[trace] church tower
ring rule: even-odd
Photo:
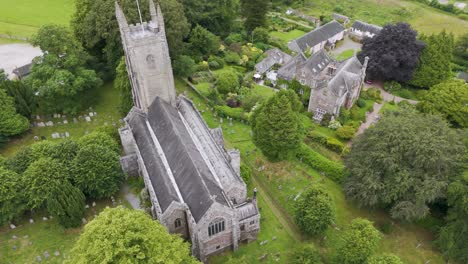
[[[131,84],[134,103],[135,106],[146,112],[151,104],[158,96],[170,104],[176,106],[176,95],[172,68],[165,31],[163,16],[159,4],[156,10],[153,0],[149,0],[150,6],[151,22],[138,23],[135,25],[129,25],[123,12],[118,3],[115,1],[116,16],[119,26],[126,60],[127,70]]]

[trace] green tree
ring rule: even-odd
[[[253,42],[256,43],[258,42],[268,44],[270,40],[270,37],[268,29],[262,27],[258,27],[254,29],[252,33],[253,38]]]
[[[21,115],[25,117],[30,118],[32,114],[36,108],[36,99],[33,91],[30,86],[26,85],[24,82],[18,81],[12,81],[6,80],[8,81],[0,82],[0,89],[4,89],[7,94],[14,99],[16,111]]]
[[[97,131],[96,131],[82,137],[78,140],[78,144],[79,144],[81,148],[86,146],[93,145],[98,145],[104,147],[106,147],[113,151],[117,154],[120,154],[121,150],[120,147],[113,137],[103,132]]]
[[[184,263],[200,263],[190,256],[189,244],[185,242],[178,236],[169,234],[164,226],[157,221],[152,220],[148,215],[141,211],[135,210],[125,209],[121,207],[115,208],[107,208],[94,219],[85,226],[84,231],[71,251],[70,258],[67,263],[114,263],[118,264],[122,263],[165,263],[169,264]]]
[[[390,209],[391,216],[399,219],[412,220],[419,219],[427,215],[429,211],[428,204],[438,199],[445,197],[445,192],[450,179],[459,172],[464,150],[464,146],[457,132],[449,128],[448,124],[440,116],[424,115],[412,110],[403,110],[398,112],[391,112],[386,115],[375,125],[354,140],[350,153],[346,156],[345,163],[349,172],[344,189],[348,197],[365,206],[374,206],[383,205]]]
[[[356,133],[356,129],[354,127],[347,125],[341,127],[336,130],[336,135],[340,138],[345,140],[349,140],[349,139],[353,138],[354,134]]]
[[[57,220],[61,225],[67,228],[73,227],[77,227],[81,225],[81,220],[84,215],[85,207],[85,197],[83,193],[77,188],[73,186],[69,181],[65,181],[59,186],[53,186],[56,188],[51,191],[53,194],[48,197],[46,203],[48,212],[52,214]]]
[[[189,38],[190,48],[192,53],[197,56],[207,56],[213,54],[217,52],[220,46],[220,41],[219,37],[215,35],[203,27],[198,24],[192,31]]]
[[[266,15],[268,11],[269,7],[269,1],[265,0],[241,0],[241,14],[245,19],[244,26],[249,33],[253,32],[255,28],[262,27],[266,26]]]
[[[468,171],[465,171],[465,173],[450,185],[448,189],[447,201],[449,206],[448,215],[446,219],[446,225],[440,229],[436,243],[447,258],[452,258],[457,260],[461,263],[468,263],[468,239],[467,241],[468,233]]]
[[[0,69],[0,82],[7,80],[7,76],[4,70],[2,69]]]
[[[425,42],[426,46],[422,52],[420,57],[418,66],[414,72],[413,77],[410,83],[415,86],[426,88],[428,88],[440,83],[451,76],[452,72],[451,62],[453,58],[454,38],[452,34],[448,34],[444,31],[436,35],[434,34],[429,36],[423,35],[418,39]]]
[[[301,230],[308,235],[315,235],[322,234],[328,227],[331,224],[335,221],[336,215],[333,202],[330,196],[323,190],[316,186],[312,186],[307,188],[300,198],[295,204],[295,220]]]
[[[338,245],[336,259],[337,257],[337,263],[348,264],[359,264],[366,263],[366,260],[373,254],[381,239],[381,235],[377,229],[375,229],[372,223],[366,219],[356,218],[351,222],[350,226],[346,229],[342,235]]]
[[[22,174],[34,160],[31,152],[31,148],[29,147],[23,147],[15,153],[15,155],[7,159],[4,163],[4,167],[19,174]]]
[[[403,264],[403,263],[398,256],[391,254],[385,254],[381,255],[373,256],[368,260],[367,264]]]
[[[180,77],[186,78],[192,75],[194,72],[196,68],[196,64],[193,59],[189,56],[183,55],[181,55],[174,61],[173,66],[174,74]]]
[[[234,71],[230,70],[231,71],[224,71],[218,74],[217,73],[216,79],[217,77],[216,86],[218,91],[222,94],[226,95],[229,93],[236,93],[240,85],[239,79],[237,75]]]
[[[98,64],[100,70],[105,72],[113,76],[123,53],[120,34],[117,21],[115,15],[115,0],[98,0],[94,1],[84,0],[75,0],[76,6],[71,25],[74,34],[91,55],[95,56],[101,64]],[[166,0],[160,2],[164,18],[168,43],[171,57],[175,58],[183,49],[183,40],[189,32],[189,25],[184,14],[183,6],[176,0]],[[135,1],[131,0],[119,0],[118,2],[126,16],[128,23],[134,24],[140,21]],[[149,21],[149,4],[148,0],[140,0],[140,6],[144,20]]]
[[[117,192],[124,178],[124,176],[119,162],[120,158],[118,154],[114,152],[111,148],[95,144],[88,144],[81,147],[77,154],[77,155],[73,162],[73,180],[74,184],[88,196],[94,198],[101,198],[108,197]]]
[[[192,26],[200,25],[212,32],[219,35],[226,36],[230,33],[234,25],[234,21],[238,15],[238,1],[234,0],[211,1],[201,0],[179,0],[184,7],[184,10],[187,17]]]
[[[452,79],[434,86],[429,91],[424,97],[424,98],[416,107],[423,112],[442,115],[451,123],[459,127],[468,127],[468,84],[462,80]]]
[[[320,255],[317,249],[316,249],[311,245],[305,245],[299,247],[295,250],[293,251],[291,260],[290,264],[320,264],[322,263]]]
[[[0,135],[9,136],[20,134],[24,132],[29,129],[29,123],[28,119],[22,116],[17,113],[14,104],[14,99],[7,95],[3,89],[0,89]]]
[[[304,135],[304,130],[298,112],[301,107],[301,103],[295,93],[290,90],[281,90],[269,99],[257,109],[253,113],[251,120],[251,124],[253,133],[253,139],[256,145],[261,149],[263,154],[272,160],[277,160],[285,158],[293,151],[299,147]]]
[[[37,57],[34,61],[28,81],[34,91],[38,93],[38,102],[41,110],[48,113],[61,112],[75,114],[87,107],[92,98],[91,91],[100,86],[102,82],[95,72],[86,68],[86,63],[89,57],[83,50],[79,43],[74,39],[70,31],[66,27],[55,25],[47,25],[40,28],[38,32],[31,40],[32,44],[41,48],[46,53],[41,57]]]
[[[14,172],[6,169],[0,166],[0,226],[10,221],[15,217],[21,214],[26,208],[26,198],[24,194],[25,184],[21,176]]]
[[[119,110],[121,114],[126,115],[130,111],[133,106],[133,100],[132,89],[127,71],[126,66],[125,57],[122,57],[118,66],[116,70],[116,78],[114,82],[114,86],[116,87],[119,92]]]
[[[465,34],[459,37],[456,41],[454,47],[454,62],[461,66],[466,70],[468,69],[468,33],[465,33]]]

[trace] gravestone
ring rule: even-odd
[[[93,201],[92,206],[95,207],[96,205],[95,201],[94,203]]]
[[[60,121],[56,124],[58,125],[62,125],[62,123]]]
[[[42,257],[41,256],[37,256],[36,259],[37,262],[41,262],[42,261]]]
[[[50,257],[50,255],[48,251],[45,251],[43,254],[46,259]]]
[[[48,121],[46,124],[46,126],[50,127],[54,126],[54,125],[53,121]]]
[[[91,122],[91,118],[88,116],[85,117],[86,122]]]
[[[69,132],[65,132],[65,137],[68,137],[66,138],[70,137],[70,136]]]
[[[13,234],[12,239],[17,239],[17,237],[18,236],[14,235]]]
[[[64,120],[63,123],[64,124],[68,124],[68,120]]]
[[[57,118],[59,116],[57,114],[53,114],[53,118]]]
[[[16,244],[15,246],[14,244],[12,247],[13,250],[16,250],[17,248]]]
[[[78,119],[77,118],[73,118],[73,122],[76,123],[78,123]]]
[[[43,217],[42,219],[43,221],[47,221],[49,219],[47,217]]]
[[[86,224],[87,222],[88,221],[84,218],[82,218],[82,224]]]
[[[37,141],[39,140],[39,137],[38,136],[34,136],[34,140]]]
[[[60,256],[60,252],[59,251],[55,251],[54,254],[56,256]]]
[[[57,114],[57,118],[61,118],[61,114]]]
[[[13,224],[10,224],[10,229],[15,229],[17,227]]]
[[[55,132],[56,133],[52,133],[52,135],[51,135],[53,139],[57,139],[60,138],[60,134]]]
[[[90,117],[94,117],[94,113],[92,112],[90,112],[89,115]]]
[[[44,122],[40,122],[36,124],[38,125],[36,126],[41,127],[45,127],[46,126]]]
[[[40,120],[42,118],[38,115],[36,115],[36,120]]]

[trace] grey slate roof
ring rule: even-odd
[[[174,187],[167,174],[162,161],[157,152],[156,147],[153,142],[149,131],[146,124],[146,115],[142,113],[134,113],[127,116],[129,117],[128,122],[132,130],[136,142],[140,151],[143,161],[156,194],[162,213],[166,210],[173,201],[181,202]]]
[[[258,214],[258,211],[256,206],[252,203],[246,203],[236,208],[237,214],[238,212],[239,220],[241,221],[245,219],[249,218]]]
[[[465,82],[468,82],[468,73],[466,72],[459,72],[459,75],[458,73],[457,78],[465,80]]]
[[[300,67],[306,69],[309,73],[310,74],[314,75],[318,75],[321,71],[325,69],[326,67],[332,60],[331,58],[326,51],[322,49],[318,52],[314,54],[305,62]]]
[[[298,66],[306,60],[302,55],[298,55],[292,59],[278,70],[278,77],[282,79],[290,81],[294,79],[296,75],[297,69]]]
[[[32,63],[22,66],[17,68],[13,70],[13,73],[20,78],[22,78],[30,74],[30,72],[32,67]]]
[[[215,201],[227,206],[229,205],[220,186],[217,184],[214,176],[209,169],[201,154],[195,145],[176,108],[166,103],[161,98],[157,97],[150,106],[148,113],[148,120],[165,154],[173,175],[184,201],[188,206],[196,222],[198,222]]]
[[[328,39],[345,30],[345,29],[341,24],[334,20],[330,22],[318,28],[317,28],[301,37],[292,41],[297,44],[301,51],[304,51],[311,47],[313,47],[318,44],[324,41],[327,41]]]
[[[293,57],[276,48],[275,49],[271,49],[267,51],[266,50],[267,57],[260,62],[255,65],[255,68],[258,73],[262,74],[266,72],[270,69],[276,64],[283,64],[289,62],[292,58]]]
[[[351,27],[351,28],[359,30],[363,32],[369,32],[373,34],[378,34],[382,29],[382,27],[375,25],[356,20]]]
[[[333,15],[332,13],[332,18],[338,21],[342,21],[346,23],[350,22],[349,21],[349,17],[346,16],[341,14],[335,13]]]

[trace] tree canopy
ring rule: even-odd
[[[439,114],[443,115],[449,122],[458,127],[468,127],[468,84],[463,80],[453,79],[433,86],[417,106],[418,109],[426,113]]]
[[[299,115],[299,110],[303,107],[294,91],[290,90],[281,90],[254,111],[251,119],[251,123],[254,143],[260,148],[265,156],[272,160],[276,160],[286,158],[291,152],[299,147],[304,135],[303,127]]]
[[[311,245],[305,245],[298,248],[292,252],[292,256],[290,262],[290,263],[295,264],[320,264],[322,263],[319,251],[316,249]]]
[[[0,89],[0,135],[9,136],[20,134],[24,132],[29,129],[29,123],[28,119],[24,117],[17,113],[15,107],[13,98],[7,95],[7,93],[2,89]]]
[[[403,264],[403,263],[398,256],[391,254],[382,254],[384,255],[379,255],[373,256],[368,260],[367,264]]]
[[[354,140],[350,153],[346,156],[345,163],[350,173],[346,179],[344,190],[347,196],[365,206],[389,206],[392,217],[400,219],[411,220],[419,219],[427,215],[429,211],[428,204],[438,199],[445,197],[445,192],[450,179],[459,172],[464,150],[459,133],[449,128],[448,124],[439,116],[420,114],[413,110],[406,109],[401,111],[391,112],[386,115],[375,125]]]
[[[365,38],[361,51],[358,55],[359,60],[362,62],[366,56],[370,58],[368,63],[367,72],[369,78],[385,81],[394,80],[400,82],[404,82],[409,81],[412,77],[414,69],[417,67],[420,55],[425,45],[424,43],[416,39],[418,33],[411,28],[409,24],[405,23],[397,23],[384,26],[380,33],[372,38]]]
[[[412,85],[424,88],[428,88],[440,83],[451,76],[452,72],[451,62],[453,58],[454,38],[452,34],[448,34],[444,31],[436,35],[435,33],[429,36],[424,35],[420,36],[420,40],[426,43],[426,46],[422,52],[420,57],[418,66],[414,72],[412,80],[410,82]]]
[[[29,119],[36,108],[36,99],[33,91],[30,86],[21,81],[13,81],[7,80],[0,83],[0,89],[4,89],[7,94],[14,99],[15,107],[16,111],[21,115]]]
[[[239,79],[235,71],[230,70],[228,71],[226,70],[216,75],[217,80],[216,85],[218,92],[222,94],[226,95],[229,93],[236,93],[240,85]]]
[[[85,226],[84,231],[71,251],[70,258],[67,263],[134,263],[135,261],[139,263],[165,263],[169,264],[184,263],[200,263],[190,256],[189,244],[185,242],[178,236],[169,234],[164,226],[157,221],[153,221],[148,215],[141,211],[135,210],[125,209],[121,207],[115,208],[107,208],[94,219]]]
[[[259,27],[264,27],[266,24],[266,15],[269,9],[269,1],[265,0],[241,0],[241,15],[245,18],[244,25],[245,29],[250,33],[254,32],[254,28],[255,29]]]
[[[203,56],[207,56],[213,54],[217,52],[220,46],[220,38],[209,31],[205,28],[199,25],[197,25],[192,31],[189,39],[190,49],[192,54],[199,57]]]
[[[357,218],[352,221],[350,225],[341,236],[341,240],[339,242],[336,256],[338,263],[347,264],[357,264],[366,263],[366,260],[373,254],[381,239],[381,235],[378,230],[374,228],[372,222],[361,218]]]
[[[19,215],[22,211],[26,209],[26,199],[25,195],[23,191],[25,187],[25,183],[20,175],[12,171],[6,169],[0,166],[0,225],[2,225],[13,219],[15,216]]]
[[[86,68],[86,64],[89,57],[78,42],[73,37],[70,31],[66,27],[55,25],[45,25],[39,29],[38,33],[31,40],[32,44],[41,48],[46,53],[41,57],[34,58],[31,74],[27,79],[32,88],[38,95],[38,101],[40,109],[44,112],[49,113],[54,113],[61,112],[69,114],[75,114],[87,107],[92,97],[91,91],[102,84],[101,80],[94,71]]]
[[[335,220],[335,210],[333,202],[330,196],[324,191],[318,187],[312,186],[307,188],[300,198],[295,204],[295,220],[301,230],[306,234],[311,235],[315,235],[323,233]]]
[[[118,25],[115,15],[115,0],[98,0],[94,1],[84,0],[76,0],[76,5],[75,12],[72,19],[71,26],[74,33],[77,38],[88,51],[92,55],[104,64],[105,71],[113,75],[123,53]],[[163,13],[170,53],[173,58],[177,56],[183,48],[183,40],[189,32],[189,25],[184,14],[183,6],[176,0],[160,1],[161,8]],[[117,0],[126,16],[127,20],[129,24],[135,24],[140,21],[135,1],[131,0]],[[149,4],[148,0],[140,0],[140,6],[144,22],[149,20]]]
[[[132,89],[127,71],[126,66],[125,58],[122,57],[116,70],[116,78],[114,82],[114,87],[118,90],[119,94],[119,110],[122,115],[127,115],[133,106],[133,100]]]

